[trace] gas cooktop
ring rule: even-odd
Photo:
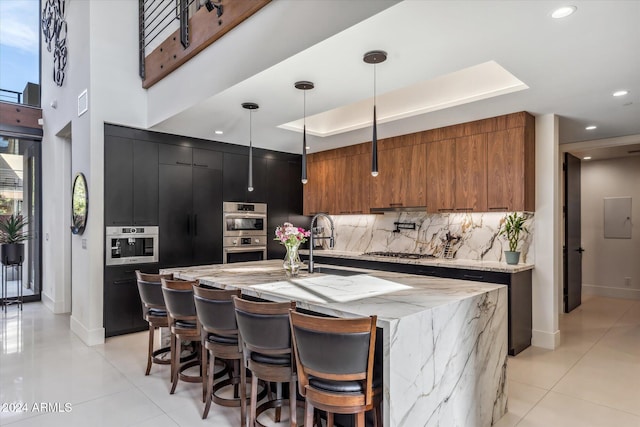
[[[431,258],[435,258],[435,256],[431,254],[408,253],[406,252],[367,252],[362,255],[374,256],[389,257],[399,258],[414,259]]]

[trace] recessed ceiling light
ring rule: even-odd
[[[583,160],[589,160],[593,157],[589,156],[585,156],[584,158],[583,156]]]
[[[621,90],[617,91],[612,94],[614,97],[618,97],[627,95],[629,92],[626,90]]]
[[[311,147],[310,146],[306,146],[306,148],[308,151]]]
[[[593,130],[597,129],[597,126],[593,125],[591,125],[584,128],[587,130]]]
[[[215,134],[220,135],[222,135],[224,132],[221,130],[215,130]]]
[[[559,19],[564,18],[572,14],[577,10],[577,6],[564,6],[566,7],[561,7],[553,11],[551,15],[553,19]]]

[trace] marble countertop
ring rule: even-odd
[[[297,278],[287,279],[280,259],[264,261],[162,269],[163,273],[172,273],[179,278],[189,280],[198,279],[203,284],[219,288],[239,288],[245,294],[273,301],[296,300],[298,307],[325,314],[342,317],[355,317],[377,315],[380,320],[391,321],[499,289],[502,285],[372,270],[365,270],[346,267],[326,266],[332,269],[361,273],[349,276],[301,272]],[[323,264],[315,264],[322,268]]]
[[[358,252],[339,251],[323,249],[324,250],[314,250],[314,256],[340,258],[370,261],[420,265],[453,268],[463,268],[484,271],[515,273],[533,269],[535,265],[522,263],[515,265],[509,265],[503,262],[493,261],[480,261],[464,259],[454,259],[434,258],[412,259],[387,257],[364,255]],[[308,255],[309,250],[300,250],[301,254]]]
[[[287,279],[281,259],[264,261],[163,269],[161,273],[170,272],[181,279],[199,279],[201,283],[218,288],[240,288],[243,294],[273,301],[295,300],[298,308],[332,316],[347,318],[377,315],[377,326],[383,331],[376,336],[381,342],[383,390],[383,426],[402,427],[421,425],[463,425],[488,426],[503,415],[506,409],[507,331],[507,286],[418,275],[315,264],[327,272],[349,271],[350,276],[301,272],[298,278]],[[436,421],[425,424],[426,419]]]

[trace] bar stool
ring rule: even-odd
[[[169,279],[161,279],[163,295],[167,309],[171,336],[171,379],[172,385],[170,394],[174,394],[179,379],[186,382],[195,383],[202,381],[202,364],[199,355],[197,359],[180,364],[181,346],[183,341],[200,344],[201,337],[197,319],[194,298],[193,286],[198,285],[198,281],[167,280]],[[184,370],[200,365],[200,375],[196,376],[183,374]]]
[[[232,296],[240,296],[240,290],[216,290],[193,286],[195,304],[198,320],[200,324],[201,336],[202,360],[206,367],[207,355],[209,356],[208,373],[207,369],[203,369],[203,392],[205,396],[205,405],[202,418],[206,420],[212,400],[220,405],[234,407],[241,406],[238,390],[240,379],[240,370],[245,368],[241,365],[242,351],[238,341],[238,333]],[[229,370],[229,379],[215,383],[214,366],[217,360],[232,361],[234,366],[234,370]],[[215,391],[229,385],[234,385],[234,399],[228,399],[217,396]],[[242,407],[241,412],[242,427],[246,422],[246,407]],[[237,373],[234,377],[231,372]]]
[[[295,309],[295,302],[274,303],[268,302],[256,302],[240,299],[234,295],[233,300],[239,333],[242,345],[244,366],[248,367],[252,374],[249,419],[249,427],[265,427],[256,418],[267,409],[276,408],[275,421],[280,423],[281,413],[281,408],[286,404],[286,400],[282,399],[282,383],[289,382],[289,393],[290,427],[296,427],[296,375],[291,344],[291,331],[289,321],[289,310]],[[269,390],[269,400],[257,407],[257,389],[258,379],[277,383],[277,394],[276,399],[272,399]],[[245,369],[241,373],[240,391],[241,407],[246,408],[246,386]]]
[[[173,280],[173,274],[160,275],[156,274],[149,274],[136,270],[137,284],[143,310],[143,318],[149,323],[149,339],[147,361],[147,365],[145,375],[149,375],[153,363],[164,365],[170,364],[172,360],[159,358],[161,355],[165,355],[170,352],[170,347],[163,347],[154,351],[154,341],[155,331],[162,327],[168,327],[168,321],[166,307],[161,287],[161,278]]]
[[[300,393],[306,398],[305,417],[305,425],[312,425],[315,408],[327,411],[327,427],[333,427],[334,414],[355,414],[356,427],[365,427],[365,412],[375,408],[375,423],[377,427],[382,427],[381,397],[382,393],[381,382],[375,381],[373,373],[377,316],[354,319],[330,318],[307,315],[290,310],[290,317],[293,345],[296,359]]]

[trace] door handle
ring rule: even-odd
[[[575,250],[580,253],[581,253],[585,251],[585,249],[581,247],[580,247]]]

